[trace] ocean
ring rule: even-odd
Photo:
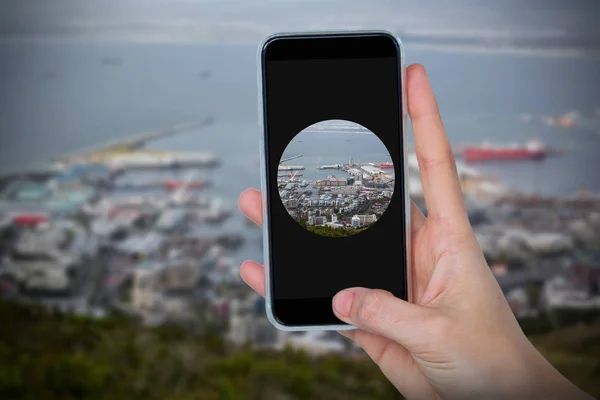
[[[108,44],[60,43],[6,43],[0,43],[0,133],[0,173],[42,166],[55,156],[131,134],[164,129],[184,121],[199,121],[207,117],[215,117],[214,125],[152,142],[149,148],[214,152],[222,159],[222,166],[207,174],[214,184],[209,193],[222,196],[235,206],[237,195],[245,188],[259,186],[258,142],[255,47],[243,45]],[[489,164],[478,166],[482,171],[505,181],[509,186],[546,195],[571,195],[582,189],[600,193],[600,92],[597,88],[600,81],[600,56],[556,56],[533,54],[443,51],[413,49],[406,45],[407,63],[419,62],[427,67],[451,141],[457,145],[487,140],[497,143],[523,142],[536,137],[549,145],[568,149],[563,155],[536,162]],[[566,130],[523,119],[523,114],[538,116],[564,113],[571,110],[581,112],[583,117],[580,127]],[[253,243],[245,248],[240,257],[260,258],[259,231],[244,225],[242,216],[237,215],[221,227],[222,231],[244,231]],[[123,60],[116,63],[103,63],[105,57]]]
[[[287,162],[284,164],[304,166],[305,170],[299,171],[304,179],[311,181],[323,179],[332,174],[341,177],[351,176],[341,171],[333,169],[318,170],[319,165],[348,164],[351,157],[355,163],[376,163],[391,162],[390,155],[382,141],[375,135],[371,133],[367,134],[351,132],[313,132],[305,130],[296,135],[288,145],[282,155],[282,159],[301,155],[302,157]],[[389,172],[394,172],[390,168]],[[285,173],[281,171],[280,175]]]

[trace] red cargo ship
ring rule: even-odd
[[[382,163],[378,166],[382,169],[387,169],[392,168],[394,167],[393,163],[389,163],[385,162],[387,163]]]
[[[534,140],[523,146],[522,145],[504,146],[492,146],[488,144],[484,144],[476,147],[472,146],[468,146],[463,149],[463,155],[466,162],[477,162],[503,160],[530,160],[542,159],[546,157],[547,151],[544,145],[540,141]]]
[[[164,185],[167,190],[188,189],[200,189],[206,187],[206,181],[185,181],[169,180],[164,181]]]

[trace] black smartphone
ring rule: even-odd
[[[268,36],[260,45],[258,51],[259,113],[261,129],[261,170],[263,201],[263,232],[266,281],[266,312],[271,323],[281,330],[339,330],[353,328],[337,318],[332,311],[332,298],[341,289],[357,286],[387,290],[397,297],[410,301],[409,250],[409,206],[406,172],[406,119],[403,48],[399,39],[384,31],[361,31],[357,32],[289,33]]]

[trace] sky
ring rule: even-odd
[[[335,29],[386,29],[403,36],[424,36],[440,34],[448,36],[495,38],[509,36],[523,38],[542,36],[548,38],[572,35],[592,37],[600,41],[600,2],[596,0],[362,0],[107,0],[100,1],[65,0],[0,0],[0,40],[24,39],[143,42],[255,43],[267,34],[280,31]]]

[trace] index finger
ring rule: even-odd
[[[408,110],[412,122],[416,152],[427,210],[428,218],[450,221],[456,221],[463,223],[467,216],[455,162],[439,111],[437,102],[431,87],[424,67],[420,65],[412,65],[407,70],[407,88]]]
[[[242,192],[238,200],[238,204],[241,211],[256,224],[259,226],[262,226],[263,213],[262,212],[262,197],[260,191],[253,189],[248,189]]]

